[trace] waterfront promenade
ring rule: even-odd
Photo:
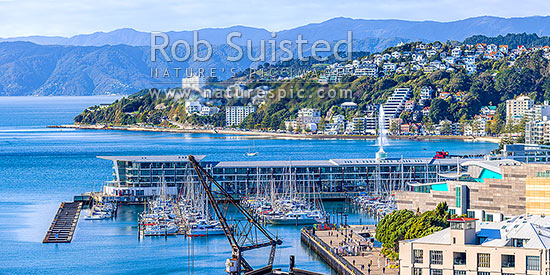
[[[302,238],[309,246],[335,269],[341,274],[369,274],[373,275],[384,274],[398,274],[398,269],[396,264],[386,259],[381,253],[381,248],[374,247],[370,239],[374,236],[375,225],[355,225],[331,230],[313,230],[303,229],[302,234]],[[362,237],[370,235],[372,237]]]

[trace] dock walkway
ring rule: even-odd
[[[372,237],[374,234],[374,226],[371,225],[351,226],[345,229],[335,230],[316,230],[314,234],[312,230],[302,228],[302,240],[320,256],[340,274],[358,274],[373,275],[398,274],[398,270],[389,266],[396,266],[387,260],[380,252],[380,248],[374,248],[359,234],[369,233]]]
[[[50,227],[46,234],[45,238],[43,239],[43,243],[68,243],[72,241],[73,235],[77,225],[81,210],[82,206],[82,202],[62,202]]]

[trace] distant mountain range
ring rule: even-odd
[[[117,93],[130,93],[140,89],[154,86],[160,80],[151,78],[151,68],[218,68],[220,79],[230,76],[229,71],[221,72],[224,68],[244,69],[254,63],[246,59],[236,63],[227,62],[226,57],[232,50],[225,45],[226,34],[237,31],[243,34],[242,39],[236,39],[237,44],[245,45],[247,39],[253,40],[253,45],[258,45],[260,39],[271,39],[271,32],[265,29],[240,26],[226,28],[212,28],[199,30],[199,37],[214,45],[214,57],[206,63],[185,62],[181,63],[169,63],[163,62],[151,64],[149,55],[150,33],[128,29],[121,29],[109,32],[101,32],[65,37],[32,36],[26,37],[0,38],[0,70],[0,95],[91,95]],[[389,20],[373,20],[338,18],[277,32],[277,40],[287,39],[295,41],[300,33],[308,41],[323,39],[330,41],[345,39],[349,30],[353,32],[354,50],[369,51],[380,51],[399,42],[463,40],[474,35],[496,36],[511,33],[535,33],[541,36],[550,35],[550,16],[539,16],[519,18],[504,18],[484,16],[449,22]],[[172,31],[167,33],[172,40],[181,39],[192,41],[193,31]],[[178,79],[172,75],[162,81],[172,83],[165,85],[177,86]]]
[[[550,34],[550,16],[539,16],[516,18],[505,18],[485,16],[449,22],[391,20],[377,20],[355,19],[339,17],[320,23],[315,23],[277,32],[277,39],[285,39],[296,40],[298,34],[302,34],[305,39],[312,40],[325,39],[329,41],[346,38],[347,31],[352,31],[355,39],[359,40],[368,39],[379,39],[400,38],[408,40],[437,41],[457,40],[461,41],[470,36],[475,35],[497,36],[512,33],[535,33],[541,36]],[[70,37],[29,36],[25,37],[0,38],[0,42],[19,41],[26,41],[42,45],[102,46],[111,45],[150,46],[150,33],[137,31],[129,28],[125,28],[107,32],[98,32],[90,34],[83,34]],[[227,28],[207,28],[198,30],[201,38],[209,41],[213,44],[225,44],[225,38],[228,33],[236,31],[243,33],[243,39],[250,39],[254,41],[271,38],[271,32],[265,29],[242,26],[235,26]],[[192,40],[193,31],[168,31],[171,39],[181,39]]]

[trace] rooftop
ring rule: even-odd
[[[143,162],[188,162],[188,155],[162,155],[160,156],[97,156],[97,158],[115,161]],[[193,155],[197,161],[200,161],[206,157],[205,155]]]
[[[469,221],[476,220],[476,236],[480,238],[480,246],[495,247],[500,247],[513,246],[513,240],[524,240],[523,244],[523,248],[550,249],[550,216],[530,215],[522,215],[500,222],[480,222],[475,219],[465,218],[452,219],[448,221],[461,221],[459,220]],[[412,240],[408,240],[408,242],[418,243],[439,244],[451,244],[450,233],[450,228],[445,229],[424,237]]]
[[[366,158],[364,159],[339,159],[317,160],[290,160],[258,161],[221,161],[219,162],[213,161],[209,163],[215,163],[214,168],[224,168],[277,167],[338,167],[345,166],[383,164],[388,165],[412,164],[427,165],[437,164],[456,165],[456,159],[411,158],[390,158],[382,160],[378,160],[374,158]],[[98,158],[114,161],[145,162],[188,162],[188,155],[168,155],[166,156],[98,156]],[[197,161],[202,161],[207,155],[194,155]],[[466,162],[461,159],[460,162]]]

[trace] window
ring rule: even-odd
[[[524,247],[524,244],[529,240],[523,239],[513,239],[513,246],[516,247]],[[516,225],[514,228],[515,228],[518,226]]]
[[[422,269],[420,268],[414,268],[414,275],[422,275]]]
[[[466,253],[464,252],[454,252],[453,255],[453,259],[454,265],[465,265],[466,263]]]
[[[436,264],[440,265],[443,264],[443,255],[442,251],[430,251],[430,264]]]
[[[466,271],[460,270],[455,270],[454,273],[454,275],[466,275]]]
[[[442,275],[443,273],[441,269],[430,269],[430,275]]]
[[[490,272],[477,272],[478,275],[490,275]]]
[[[461,222],[451,222],[450,225],[451,229],[453,229],[462,230],[463,228],[463,223]]]
[[[503,269],[504,268],[515,267],[515,256],[513,255],[502,255],[501,260]]]
[[[478,262],[478,267],[490,267],[490,254],[486,253],[479,253],[477,254]]]
[[[493,214],[486,214],[486,221],[491,222],[493,222]]]
[[[475,218],[475,212],[473,211],[467,211],[467,217],[470,218]]]
[[[414,252],[414,263],[423,263],[423,250],[421,250],[415,249]]]
[[[539,271],[540,269],[540,257],[538,256],[527,256],[526,259],[527,266],[527,270]]]
[[[462,201],[461,197],[462,197],[461,191],[461,187],[456,187],[456,206],[457,208],[461,208],[461,199]]]

